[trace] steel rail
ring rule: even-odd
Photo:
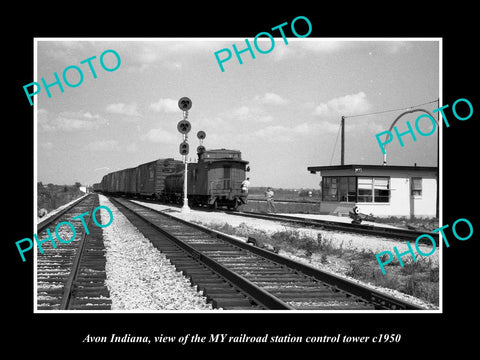
[[[88,194],[76,200],[68,206],[61,210],[55,214],[37,224],[37,234],[41,232],[46,229],[49,225],[76,206],[83,201],[84,201],[94,194]]]
[[[434,233],[426,231],[424,232],[414,230],[376,226],[372,225],[337,222],[326,220],[306,218],[294,216],[274,214],[266,214],[255,212],[250,212],[226,211],[226,213],[239,216],[243,216],[276,221],[281,220],[299,224],[320,227],[346,232],[360,233],[368,235],[382,236],[390,238],[406,240],[414,240],[419,236],[423,234],[431,235],[438,246],[438,233]]]
[[[62,299],[60,306],[60,310],[68,310],[70,306],[71,298],[73,294],[74,290],[74,283],[77,277],[85,247],[88,235],[85,230],[79,243],[76,251],[75,256],[68,279],[65,283],[64,288]],[[87,228],[91,228],[92,218],[92,213],[90,213]],[[95,204],[93,204],[92,209],[94,208]]]
[[[180,247],[193,258],[204,264],[250,297],[257,303],[267,309],[276,310],[293,310],[294,308],[278,298],[267,292],[242,276],[230,270],[216,261],[198,251],[191,246],[176,237],[150,221],[149,219],[131,209],[115,198],[110,197],[109,200],[113,202],[115,206],[120,206],[126,209],[147,223],[156,230],[164,235],[174,243]],[[179,219],[163,213],[158,212],[161,214],[172,219],[179,220]],[[143,207],[154,212],[155,210],[136,203],[135,204]],[[190,223],[186,222],[184,224],[190,225]]]
[[[294,203],[312,205],[319,205],[320,203],[320,201],[313,200],[311,201],[300,200],[290,199],[275,199],[275,203]],[[249,203],[250,201],[257,202],[264,202],[268,201],[264,198],[260,198],[250,197],[248,199]]]
[[[87,310],[97,310],[110,309],[111,302],[107,288],[102,279],[105,275],[104,264],[102,270],[102,262],[103,250],[97,250],[102,248],[103,242],[99,229],[92,224],[92,211],[98,204],[98,195],[87,196],[74,202],[74,206],[69,206],[66,213],[73,214],[87,211],[91,214],[85,219],[85,227],[80,231],[76,231],[77,237],[71,240],[67,246],[61,247],[46,246],[43,256],[37,258],[37,270],[36,274],[37,288],[37,310],[70,310],[74,309]],[[48,225],[57,223],[61,220],[60,216],[65,216],[66,212],[64,210],[62,215],[56,216],[55,220],[49,219],[44,223]],[[91,228],[88,235],[86,229]],[[101,243],[99,247],[99,236]]]
[[[348,294],[361,298],[370,303],[374,304],[376,308],[386,310],[424,310],[423,308],[409,302],[395,298],[366,286],[360,285],[354,282],[338,276],[320,270],[311,266],[297,262],[289,258],[249,244],[217,231],[198,224],[192,223],[174,216],[138,203],[134,203],[144,208],[158,213],[165,217],[173,219],[190,226],[198,229],[240,248],[245,249],[257,255],[295,270],[312,277]]]

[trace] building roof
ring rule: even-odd
[[[362,169],[381,170],[404,171],[406,170],[411,171],[419,170],[417,171],[430,171],[438,173],[438,167],[428,166],[410,166],[388,165],[381,165],[359,164],[349,164],[347,165],[341,165],[319,166],[315,166],[307,167],[307,170],[314,173],[324,170],[353,170],[361,168]]]

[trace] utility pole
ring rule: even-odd
[[[341,121],[341,165],[344,165],[344,160],[345,142],[345,116],[342,116]]]

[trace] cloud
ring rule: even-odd
[[[312,55],[325,54],[332,54],[342,50],[354,43],[348,41],[334,40],[306,39],[300,39],[292,38],[288,39],[288,44],[285,44],[282,38],[276,38],[274,48],[271,53],[273,57],[274,61],[279,61],[294,57],[307,57]]]
[[[177,132],[173,132],[165,130],[161,128],[155,128],[150,130],[144,135],[139,138],[144,141],[148,141],[153,143],[176,144],[180,144],[181,140],[181,135]]]
[[[130,144],[125,147],[125,151],[128,153],[133,153],[137,152],[138,148],[137,149],[137,145],[136,143],[132,143]]]
[[[171,113],[177,112],[181,114],[181,111],[178,106],[178,101],[173,99],[167,98],[161,98],[156,102],[151,104],[150,107],[153,111]]]
[[[284,142],[291,142],[298,141],[298,137],[301,136],[315,135],[321,132],[324,134],[326,132],[332,133],[338,131],[338,125],[334,126],[327,122],[315,122],[313,123],[305,122],[292,127],[281,125],[270,125],[264,128],[258,130],[253,133],[253,136],[264,140],[269,139],[273,141]]]
[[[257,102],[262,104],[275,105],[282,105],[288,103],[288,100],[287,100],[283,98],[279,95],[274,93],[270,93],[266,92],[263,96],[255,96],[254,99]]]
[[[385,48],[385,52],[389,54],[396,54],[401,51],[408,50],[412,48],[413,44],[411,41],[392,41],[390,42],[386,42],[384,43],[380,42],[379,45],[383,45]]]
[[[339,130],[340,126],[340,122],[336,123],[332,123],[325,120],[321,120],[323,121],[318,122],[318,126],[321,130],[323,134],[327,133],[332,134],[336,134]]]
[[[265,123],[274,121],[274,117],[267,112],[262,105],[271,105],[280,106],[288,103],[288,101],[277,94],[270,92],[268,92],[263,95],[258,95],[254,96],[253,101],[248,104],[250,105],[241,105],[221,114],[220,117],[231,121],[246,122],[258,122]]]
[[[226,118],[228,120],[239,122],[269,122],[273,121],[273,116],[268,114],[262,109],[258,107],[243,105],[235,108],[228,112],[224,113],[222,117]]]
[[[276,141],[285,142],[289,142],[293,141],[294,137],[292,131],[292,129],[282,125],[273,125],[257,130],[253,134],[253,136],[263,139],[271,139]]]
[[[156,66],[161,66],[171,70],[178,70],[183,68],[183,62],[187,59],[196,58],[202,56],[211,57],[214,51],[228,46],[221,46],[225,43],[213,40],[209,41],[204,39],[194,40],[184,40],[180,39],[168,40],[128,42],[124,52],[128,60],[128,71],[144,71]]]
[[[347,45],[351,45],[351,42],[334,40],[318,40],[316,41],[303,41],[296,43],[302,49],[308,52],[312,52],[318,54],[324,53],[329,54],[334,53],[345,48]]]
[[[100,115],[96,114],[95,115],[88,112],[63,112],[58,114],[56,118],[52,119],[47,111],[43,109],[39,109],[37,113],[37,117],[38,129],[45,132],[62,130],[70,132],[71,131],[95,130],[108,123],[108,121]]]
[[[296,52],[291,47],[289,48],[290,43],[287,45],[283,44],[279,44],[277,47],[278,43],[276,41],[274,50],[272,52],[274,61],[280,61],[295,55]]]
[[[50,150],[54,148],[55,147],[53,143],[51,142],[41,142],[43,143],[39,143],[39,147],[46,150]]]
[[[279,61],[294,57],[299,57],[303,58],[321,55],[330,55],[347,50],[362,49],[371,53],[373,49],[380,52],[388,54],[396,54],[401,51],[407,51],[412,48],[414,41],[380,40],[373,40],[369,41],[344,39],[328,40],[315,38],[295,39],[297,38],[289,39],[288,45],[276,42],[274,50],[272,52],[274,61]]]
[[[118,141],[114,140],[101,140],[99,141],[95,141],[90,143],[85,146],[85,149],[91,151],[118,151],[120,148]]]
[[[135,102],[130,104],[119,103],[115,104],[111,104],[106,107],[106,110],[108,113],[125,115],[132,116],[140,116],[137,109],[137,105]]]
[[[315,115],[325,116],[342,115],[355,115],[364,113],[368,111],[371,107],[366,95],[363,91],[356,94],[347,95],[340,97],[334,98],[324,103],[322,103],[315,107],[314,112]]]
[[[350,42],[335,40],[302,39],[289,39],[289,43],[287,45],[282,41],[276,41],[274,50],[272,51],[274,60],[279,61],[294,57],[304,57],[321,54],[332,54],[341,50],[347,47],[347,44],[353,44]]]

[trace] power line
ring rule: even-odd
[[[373,115],[391,112],[403,110],[406,110],[421,106],[433,103],[438,101],[438,99],[434,100],[429,102],[416,105],[404,108],[402,108],[387,110],[369,113],[356,115],[346,116],[343,117],[345,118],[349,118],[365,116]]]

